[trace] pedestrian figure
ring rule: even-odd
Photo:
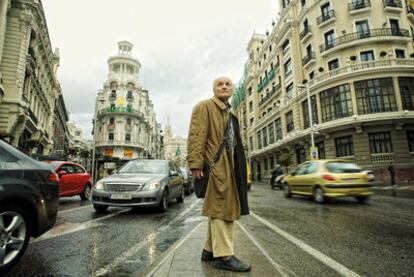
[[[247,191],[246,160],[241,139],[238,120],[230,111],[230,105],[228,101],[233,91],[232,81],[226,77],[219,77],[213,81],[214,96],[210,99],[199,102],[193,109],[188,138],[188,164],[194,178],[203,178],[203,167],[206,162],[210,167],[209,178],[203,208],[203,215],[208,217],[207,237],[201,256],[201,261],[215,261],[215,267],[219,269],[242,272],[251,270],[251,266],[246,264],[235,257],[233,250],[234,228],[234,221],[239,219],[241,215],[247,215],[249,212],[247,200]],[[224,142],[225,150],[220,153],[219,148]],[[212,163],[216,156],[220,156],[215,164]]]
[[[394,167],[392,163],[390,163],[389,167],[388,165],[388,170],[390,175],[391,185],[394,186],[396,185],[395,178],[395,171]]]

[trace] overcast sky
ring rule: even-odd
[[[85,0],[43,0],[52,47],[60,49],[61,60],[58,75],[67,108],[70,114],[70,120],[82,128],[84,137],[91,138],[91,132],[95,98],[98,90],[102,88],[108,74],[107,58],[118,53],[117,43],[122,40],[127,40],[134,44],[132,55],[139,60],[142,66],[139,77],[140,85],[147,90],[154,104],[158,122],[165,128],[168,114],[174,135],[187,136],[188,126],[192,108],[198,101],[212,96],[212,80],[219,75],[228,75],[237,84],[242,74],[244,64],[247,58],[246,47],[253,32],[264,33],[272,28],[271,23],[277,16],[277,0]]]

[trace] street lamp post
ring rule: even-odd
[[[309,84],[307,82],[306,85],[298,85],[298,88],[306,89],[308,106],[308,112],[310,128],[311,144],[311,159],[315,159],[317,157],[314,157],[315,146],[314,135],[314,130],[312,112],[312,108],[310,94]]]

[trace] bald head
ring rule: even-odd
[[[213,87],[214,95],[222,101],[226,103],[231,96],[233,91],[233,86],[232,82],[230,78],[225,76],[223,76],[216,78],[213,82]]]

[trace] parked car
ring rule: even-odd
[[[179,168],[174,162],[166,160],[140,160],[136,159],[128,162],[113,174],[98,181],[93,188],[92,195],[93,206],[97,212],[105,212],[109,206],[121,206],[138,207],[136,206],[156,207],[161,211],[166,211],[171,200],[175,199],[179,202],[184,202],[184,180],[179,172]]]
[[[43,161],[46,163],[50,164],[54,171],[59,175],[60,183],[60,197],[69,196],[79,195],[82,200],[87,200],[90,198],[92,187],[92,183],[90,174],[88,173],[82,165],[73,162],[59,161]]]
[[[39,236],[51,228],[55,223],[58,210],[59,198],[59,179],[57,174],[48,166],[29,157],[0,139],[0,272],[5,269],[9,268],[19,260],[27,248],[30,238]]]
[[[306,162],[298,166],[291,174],[283,178],[283,189],[285,197],[289,198],[293,194],[313,196],[315,201],[319,203],[324,203],[327,198],[332,198],[349,196],[353,196],[360,202],[365,202],[372,194],[370,188],[371,186],[368,179],[368,174],[361,169],[358,165],[342,160],[317,160]]]
[[[184,180],[184,191],[186,195],[190,195],[194,190],[193,178],[192,175],[191,171],[187,168],[183,167],[180,167],[180,169],[182,173]]]

